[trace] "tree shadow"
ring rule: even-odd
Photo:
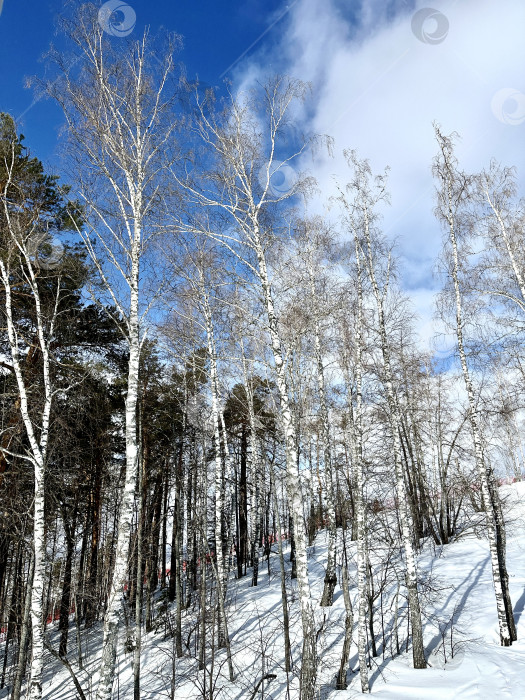
[[[471,578],[472,580],[462,595],[460,600],[454,612],[457,620],[466,606],[469,595],[478,583],[485,569],[490,558],[489,554],[485,559],[479,562],[477,566],[471,571],[466,579],[460,585],[462,588]],[[432,653],[439,645],[442,641],[441,632],[438,631],[426,647],[427,653]],[[456,593],[458,592],[459,586],[453,589],[445,602],[441,607],[439,612],[444,613]]]
[[[513,612],[514,616],[515,624],[518,625],[524,610],[525,606],[525,588],[523,593],[514,606]]]

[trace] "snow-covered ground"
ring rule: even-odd
[[[413,670],[404,647],[406,629],[400,633],[401,655],[390,659],[393,588],[386,588],[383,601],[386,653],[382,659],[380,600],[376,601],[375,626],[379,654],[370,668],[371,694],[383,700],[452,700],[525,698],[525,483],[501,487],[501,493],[506,499],[508,527],[507,560],[519,640],[509,648],[500,648],[487,542],[473,532],[439,550],[428,545],[419,559],[420,572],[427,581],[425,600],[425,641],[431,667],[425,670]],[[291,589],[289,581],[294,669],[287,680],[283,665],[282,615],[278,557],[273,553],[268,574],[266,562],[262,562],[257,588],[250,587],[250,577],[231,581],[228,594],[229,623],[236,682],[227,682],[224,652],[217,652],[213,669],[208,666],[205,697],[209,697],[209,680],[215,685],[214,699],[251,699],[258,680],[267,673],[276,676],[260,685],[255,698],[293,699],[298,697],[298,669],[300,662],[299,618],[295,582]],[[175,672],[175,699],[203,698],[204,674],[196,671],[196,663],[188,658],[176,660],[171,639],[164,636],[162,628],[144,637],[141,699],[170,698],[170,680]],[[360,696],[355,643],[350,658],[347,691],[334,691],[342,644],[345,613],[341,588],[337,587],[332,608],[318,609],[319,698],[335,700]],[[99,627],[87,634],[82,632],[85,660],[83,672],[74,666],[87,698],[93,699],[98,678],[96,672],[101,632]],[[44,681],[44,697],[48,700],[75,700],[77,696],[67,670],[49,656]],[[326,551],[325,534],[321,532],[309,553],[312,589],[316,597],[320,597],[324,575],[323,564]],[[125,700],[133,698],[131,659],[121,648],[118,661],[119,670],[114,697]],[[185,619],[186,640],[195,619],[195,611],[189,610]],[[70,638],[73,658],[75,631],[73,626]],[[194,652],[195,630],[190,634],[190,647]],[[0,693],[2,699],[7,697],[5,690]],[[57,640],[56,631],[50,638]],[[406,613],[402,625],[406,627]]]

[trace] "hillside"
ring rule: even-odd
[[[487,542],[471,533],[440,549],[427,545],[419,560],[420,575],[427,582],[424,611],[424,634],[430,669],[416,671],[411,666],[410,656],[404,650],[393,659],[389,658],[392,643],[390,607],[396,592],[391,587],[383,595],[386,646],[384,662],[382,658],[380,611],[375,614],[379,656],[373,659],[370,674],[371,694],[385,700],[487,700],[521,697],[525,679],[525,482],[499,488],[505,503],[508,531],[508,562],[518,639],[510,648],[500,648]],[[231,578],[228,591],[228,616],[236,680],[232,685],[227,680],[224,652],[218,652],[213,667],[208,663],[206,685],[193,660],[175,658],[172,640],[164,634],[166,619],[159,630],[144,637],[141,699],[170,698],[170,680],[175,667],[175,699],[189,699],[202,697],[224,699],[264,698],[276,700],[298,697],[297,669],[300,662],[300,645],[295,645],[292,651],[295,667],[288,680],[283,669],[282,615],[278,557],[274,552],[270,558],[270,576],[265,561],[261,567],[258,587],[252,588],[250,575],[238,580]],[[338,584],[332,608],[317,609],[319,656],[319,698],[334,700],[359,696],[357,650],[353,642],[348,675],[349,687],[344,691],[334,691],[341,650],[345,616],[342,592]],[[76,700],[76,695],[68,671],[48,654],[46,658],[43,692],[46,700]],[[93,698],[98,678],[95,670],[100,653],[101,629],[96,627],[87,637],[81,632],[84,649],[84,672],[74,667],[87,698]],[[326,534],[323,530],[309,549],[310,580],[315,598],[321,596],[326,552]],[[117,679],[113,697],[125,700],[133,699],[133,681],[130,657],[119,646]],[[297,598],[291,594],[292,643],[301,636]],[[191,608],[184,616],[185,639],[197,622]],[[261,684],[254,696],[255,685],[266,673],[276,676]],[[213,696],[209,694],[210,676],[214,687]],[[350,581],[356,569],[349,563]],[[73,630],[70,657],[74,656]],[[347,543],[350,559],[353,544]],[[287,573],[291,566],[286,556]],[[407,638],[400,637],[402,648]],[[0,698],[8,697],[4,690]]]

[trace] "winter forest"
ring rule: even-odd
[[[433,156],[419,165],[433,180],[423,202],[441,235],[433,272],[438,283],[431,311],[436,330],[430,347],[420,343],[418,322],[399,247],[383,223],[392,208],[389,163],[376,167],[347,131],[346,141],[302,128],[316,87],[290,74],[268,70],[263,80],[224,81],[217,89],[189,78],[181,58],[182,37],[167,30],[117,32],[128,20],[124,3],[72,4],[57,17],[58,36],[31,88],[61,111],[61,169],[49,169],[2,98],[0,123],[0,698],[12,700],[175,700],[344,699],[370,693],[386,700],[522,697],[524,684],[525,520],[525,356],[525,212],[519,164],[491,158],[474,171],[460,158],[463,134],[430,121]],[[315,159],[332,162],[329,190],[316,179]]]

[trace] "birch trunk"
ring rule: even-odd
[[[283,613],[284,649],[285,661],[285,670],[287,674],[291,671],[291,649],[289,625],[288,600],[286,586],[286,578],[283,547],[282,543],[283,537],[280,518],[278,515],[277,522],[277,532],[280,572],[281,594],[281,601]],[[270,465],[270,476],[271,482],[270,489],[275,513],[279,513],[273,466]]]
[[[346,676],[352,638],[353,618],[353,611],[350,597],[348,581],[348,574],[346,566],[343,566],[341,574],[342,578],[342,587],[346,613],[345,620],[345,632],[343,648],[336,686],[336,690],[345,690],[347,686]]]
[[[468,193],[469,182],[455,168],[452,141],[442,135],[436,126],[436,136],[441,152],[434,164],[434,171],[441,183],[441,189],[438,194],[441,207],[440,214],[448,229],[448,236],[452,258],[449,273],[452,279],[455,305],[455,321],[458,349],[467,396],[476,467],[481,484],[482,504],[489,543],[493,583],[495,594],[501,646],[510,646],[516,634],[508,588],[508,577],[505,564],[505,546],[504,525],[498,511],[496,488],[491,470],[484,460],[481,432],[479,426],[479,408],[476,400],[465,349],[463,330],[465,325],[462,292],[460,282],[460,266],[457,235],[459,209]]]
[[[253,128],[258,119],[252,119],[251,108],[260,115],[260,104],[248,101],[241,104],[233,100],[222,128],[218,128],[205,118],[201,121],[202,127],[200,134],[205,145],[211,149],[216,159],[218,180],[222,183],[215,191],[195,189],[194,183],[178,181],[197,202],[206,207],[217,207],[227,214],[240,238],[212,230],[205,224],[203,230],[198,223],[198,230],[223,245],[251,270],[250,277],[259,277],[275,367],[277,388],[280,399],[280,415],[285,439],[287,494],[295,538],[297,575],[303,634],[303,660],[300,682],[300,700],[314,700],[317,670],[315,620],[308,577],[307,554],[298,461],[298,448],[288,392],[286,368],[272,292],[267,269],[260,215],[267,208],[271,218],[276,203],[295,194],[299,188],[295,186],[282,198],[275,199],[269,190],[277,139],[288,109],[293,101],[305,99],[306,84],[277,76],[263,87],[261,97],[264,102],[268,128],[266,138],[255,136]],[[266,177],[260,192],[254,167],[259,158],[266,161]],[[270,155],[267,161],[262,146],[263,142],[269,144]],[[252,264],[253,253],[257,259]]]
[[[137,518],[137,544],[136,573],[137,579],[135,597],[135,611],[133,649],[133,668],[134,690],[134,700],[140,700],[140,674],[142,634],[142,612],[143,590],[143,572],[144,550],[143,538],[144,530],[145,505],[144,480],[144,462],[141,456],[139,456],[138,463],[138,498],[139,500]],[[142,423],[138,427],[140,436],[142,432]]]
[[[363,326],[363,295],[361,258],[371,285],[376,304],[378,326],[383,364],[383,379],[386,390],[391,434],[392,434],[396,489],[401,527],[401,541],[406,567],[405,577],[408,594],[413,634],[412,643],[414,668],[426,668],[423,640],[421,616],[417,583],[417,569],[412,537],[412,530],[407,504],[405,482],[401,458],[400,432],[401,420],[397,398],[394,387],[390,348],[387,335],[384,303],[388,288],[388,278],[381,290],[376,275],[376,265],[374,261],[371,228],[371,208],[386,198],[384,175],[372,180],[371,170],[367,161],[359,162],[354,152],[345,152],[346,161],[354,169],[355,179],[346,189],[355,193],[354,200],[351,205],[342,192],[340,200],[347,212],[348,220],[354,232],[355,257],[358,275],[358,317],[357,332],[361,334]],[[367,556],[365,540],[358,535],[358,582],[360,605],[365,605],[364,600],[367,594],[366,577]],[[360,613],[360,669],[365,667],[365,610]],[[362,400],[361,385],[361,359],[357,362],[359,385],[357,390],[359,406]],[[355,465],[362,465],[362,455],[354,450]],[[362,450],[362,434],[360,429],[353,443],[359,442],[359,449]],[[361,676],[362,688],[366,693],[369,680]],[[358,336],[358,354],[362,348],[362,336]],[[358,517],[364,529],[364,510]],[[356,425],[360,428],[361,412],[360,408]],[[358,500],[364,499],[362,491]],[[362,509],[363,505],[358,503],[357,508]]]
[[[494,194],[490,190],[489,183],[486,179],[482,185],[483,194],[495,220],[497,229],[504,243],[504,248],[509,258],[514,276],[520,291],[521,299],[517,300],[521,310],[525,313],[525,277],[522,269],[516,256],[516,252],[513,247],[503,213]]]
[[[213,323],[206,290],[204,288],[204,282],[201,274],[201,288],[210,366],[212,409],[213,435],[215,454],[215,563],[212,562],[216,578],[217,602],[218,612],[217,620],[218,642],[218,648],[226,648],[230,682],[234,680],[233,670],[225,609],[225,572],[222,529],[224,509],[224,485],[221,446],[217,368],[213,331]]]
[[[186,431],[188,396],[187,388],[185,385],[184,396],[184,407],[180,449],[176,467],[175,480],[175,497],[173,523],[172,546],[174,550],[172,557],[172,562],[170,578],[170,594],[172,589],[171,576],[175,576],[174,590],[176,605],[176,621],[175,630],[177,658],[181,658],[183,654],[182,643],[182,614],[183,596],[182,586],[183,564],[183,512],[184,505],[183,484],[184,479],[183,466],[184,442]]]
[[[321,343],[321,337],[318,300],[316,290],[313,266],[310,254],[307,259],[307,264],[314,315],[314,339],[321,422],[321,434],[323,446],[323,460],[325,483],[326,512],[328,523],[328,539],[327,560],[325,573],[323,593],[320,602],[320,606],[327,607],[332,605],[335,586],[337,582],[336,569],[336,559],[337,537],[332,466],[332,461],[330,435],[329,416],[326,398],[325,381]]]
[[[358,653],[362,694],[369,692],[366,634],[367,580],[367,546],[366,511],[364,493],[363,435],[362,376],[363,372],[362,359],[364,340],[363,287],[361,257],[357,236],[354,231],[354,244],[357,275],[357,313],[355,331],[356,354],[354,371],[355,375],[356,399],[355,413],[350,399],[350,414],[352,459],[353,465],[353,480],[357,491],[356,495],[357,563],[358,597]],[[351,386],[347,380],[349,390]]]
[[[254,477],[255,488],[253,492],[252,505],[250,512],[251,528],[250,526],[251,542],[252,586],[257,586],[258,582],[259,562],[259,546],[261,535],[262,502],[259,484],[263,473],[254,469],[253,468],[252,473]],[[251,438],[252,444],[252,450],[256,449],[254,443],[256,439],[255,436]]]
[[[458,347],[464,382],[468,397],[469,413],[475,456],[476,466],[480,480],[483,499],[483,507],[488,537],[499,627],[501,646],[510,646],[512,641],[503,586],[502,573],[500,569],[500,557],[499,550],[503,547],[503,543],[498,541],[494,509],[489,480],[491,476],[484,462],[482,445],[478,419],[479,412],[469,371],[464,345],[463,330],[464,326],[461,291],[459,281],[459,259],[454,218],[449,210],[449,238],[452,251],[453,268],[451,272],[453,281],[456,312],[456,332]],[[451,186],[449,182],[448,191],[448,196],[451,200]],[[503,565],[505,577],[506,570]]]
[[[42,376],[44,391],[44,401],[39,422],[39,433],[38,437],[35,428],[35,423],[29,409],[28,391],[22,369],[19,347],[19,339],[13,314],[13,304],[9,264],[0,259],[0,277],[5,293],[5,311],[8,339],[19,398],[19,407],[29,445],[30,461],[34,469],[33,542],[33,583],[30,595],[30,614],[32,629],[32,654],[28,696],[29,700],[40,700],[42,696],[42,680],[44,645],[44,612],[43,605],[46,549],[45,544],[44,482],[53,392],[51,373],[49,346],[54,334],[54,325],[58,310],[61,283],[57,280],[57,291],[50,323],[45,324],[42,310],[39,290],[32,262],[26,249],[17,239],[13,229],[7,202],[4,202],[8,229],[22,256],[26,269],[25,276],[31,290],[36,314],[38,344],[42,355]]]
[[[315,623],[308,573],[306,535],[303,519],[303,502],[298,470],[295,428],[290,406],[283,352],[278,327],[278,323],[262,245],[259,239],[257,222],[254,226],[255,240],[255,250],[258,262],[258,272],[264,298],[276,374],[276,380],[280,401],[280,413],[284,432],[286,457],[286,481],[289,506],[294,532],[297,579],[303,634],[303,644],[300,683],[300,700],[312,700],[315,696],[317,665]]]
[[[369,212],[366,204],[363,208],[364,222],[364,233],[367,252],[366,257],[368,272],[376,302],[381,348],[383,361],[384,381],[386,391],[393,445],[393,455],[395,468],[396,492],[399,508],[399,515],[401,528],[402,544],[406,568],[406,580],[412,629],[412,646],[414,669],[426,668],[426,662],[424,649],[420,605],[417,578],[417,567],[412,535],[412,525],[408,508],[406,488],[402,462],[400,437],[401,419],[398,402],[394,387],[390,348],[386,330],[386,323],[384,307],[384,297],[387,287],[381,291],[376,276],[372,250],[372,243],[370,229]]]
[[[200,630],[199,645],[199,669],[204,671],[203,678],[206,679],[206,671],[207,653],[206,648],[207,626],[207,608],[206,604],[207,588],[207,555],[209,551],[206,535],[207,521],[207,503],[208,483],[206,461],[206,440],[204,431],[202,435],[201,459],[196,459],[195,470],[195,506],[194,510],[195,526],[195,556],[200,565],[199,598],[200,608],[199,612],[200,616],[199,625]],[[197,591],[197,584],[194,589]],[[205,692],[202,697],[206,697]]]
[[[129,353],[125,415],[125,463],[120,508],[116,524],[116,549],[113,575],[110,582],[105,615],[97,700],[110,700],[114,678],[119,626],[124,589],[127,578],[131,526],[137,477],[137,401],[141,339],[140,322],[142,318],[140,284],[140,270],[147,243],[161,224],[164,204],[161,192],[162,174],[168,170],[175,156],[171,148],[174,122],[165,118],[172,103],[166,93],[173,68],[173,45],[170,37],[161,53],[149,43],[148,29],[139,40],[118,46],[107,41],[94,6],[83,5],[79,10],[77,21],[65,22],[63,26],[69,40],[75,44],[83,60],[82,78],[70,71],[70,63],[57,56],[55,64],[62,79],[46,83],[47,91],[60,105],[65,113],[78,182],[75,188],[86,207],[83,225],[75,225],[101,283],[106,310],[110,305],[116,310],[112,317],[126,341]]]
[[[99,683],[97,690],[96,700],[111,700],[115,670],[119,623],[121,618],[124,588],[127,580],[129,547],[138,465],[137,413],[140,346],[139,325],[139,260],[140,228],[137,224],[135,231],[134,244],[132,254],[132,270],[130,282],[129,342],[129,356],[127,390],[125,406],[125,438],[126,460],[124,485],[119,514],[114,571],[110,585],[105,615]]]
[[[223,590],[225,599],[227,591],[229,575],[231,567],[231,554],[233,543],[233,525],[234,501],[231,486],[234,479],[234,470],[230,453],[223,409],[219,413],[221,433],[224,454],[223,477],[223,503],[222,530],[223,557],[226,553],[227,560],[224,567]]]
[[[252,542],[251,547],[251,556],[253,569],[252,580],[252,586],[257,586],[258,579],[260,526],[262,514],[262,506],[259,486],[263,472],[262,456],[257,433],[257,426],[254,405],[254,397],[250,378],[248,373],[243,339],[240,340],[241,345],[243,376],[246,389],[249,427],[249,461],[249,470],[251,483],[256,485],[250,511],[250,530]],[[270,481],[272,476],[270,471]]]

